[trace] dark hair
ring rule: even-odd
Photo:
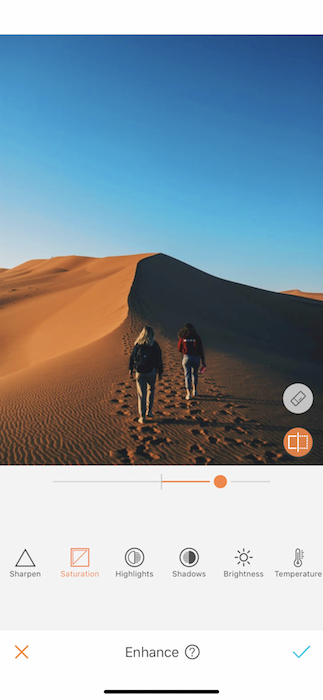
[[[187,323],[184,327],[179,330],[178,337],[181,338],[196,337],[197,333],[195,328],[191,323]]]

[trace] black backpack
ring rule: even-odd
[[[145,345],[137,345],[135,349],[134,364],[135,369],[139,373],[149,373],[154,369],[155,365],[155,359],[154,346],[143,344]]]

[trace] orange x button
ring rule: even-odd
[[[28,656],[24,653],[26,649],[27,649],[29,645],[27,645],[23,650],[19,650],[21,649],[16,645],[15,646],[16,648],[19,652],[17,656],[15,658],[17,659],[21,654],[26,658],[28,659]]]

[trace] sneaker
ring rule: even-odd
[[[194,389],[193,388],[192,396],[195,397],[197,396],[197,391]]]
[[[145,422],[145,419],[142,417],[139,417],[138,421],[141,425],[142,424]]]
[[[150,411],[146,413],[146,417],[153,418],[153,413]]]
[[[190,391],[187,391],[185,399],[188,400],[190,400],[191,396],[190,395]]]

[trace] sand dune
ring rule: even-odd
[[[0,382],[1,429],[0,464],[273,464],[296,464],[294,460],[283,452],[282,439],[285,432],[295,424],[295,417],[287,412],[281,401],[282,392],[291,382],[300,381],[312,387],[316,403],[301,420],[314,436],[314,449],[301,463],[320,464],[322,455],[322,401],[323,373],[322,362],[323,308],[320,302],[293,295],[273,293],[218,279],[161,253],[98,259],[73,256],[31,261],[0,273],[0,309],[1,331]],[[157,390],[154,421],[142,427],[137,424],[135,383],[127,377],[128,357],[140,328],[147,322],[153,325],[163,351],[165,366],[164,378]],[[204,341],[208,371],[201,377],[198,398],[188,404],[184,400],[181,360],[176,348],[178,328],[188,321],[196,325]]]
[[[295,290],[289,290],[281,292],[283,294],[293,295],[310,299],[315,299],[321,301],[323,301],[323,293],[305,292],[303,292],[297,289],[293,289]]]
[[[128,312],[127,300],[137,263],[144,256],[132,256],[98,259],[71,256],[45,260],[30,261],[2,274],[0,283],[1,339],[0,376],[11,373],[84,346],[110,333],[122,323]]]
[[[322,349],[323,331],[322,327],[323,311],[321,305],[314,302],[304,304],[302,300],[219,279],[165,255],[161,255],[148,259],[144,259],[138,264],[135,281],[130,297],[130,307],[145,317],[157,318],[162,327],[175,335],[185,313],[191,318],[211,346],[242,357],[246,348],[257,350],[259,362],[263,362],[262,352],[277,353],[286,357],[295,357],[322,362]],[[144,292],[149,287],[149,296]]]

